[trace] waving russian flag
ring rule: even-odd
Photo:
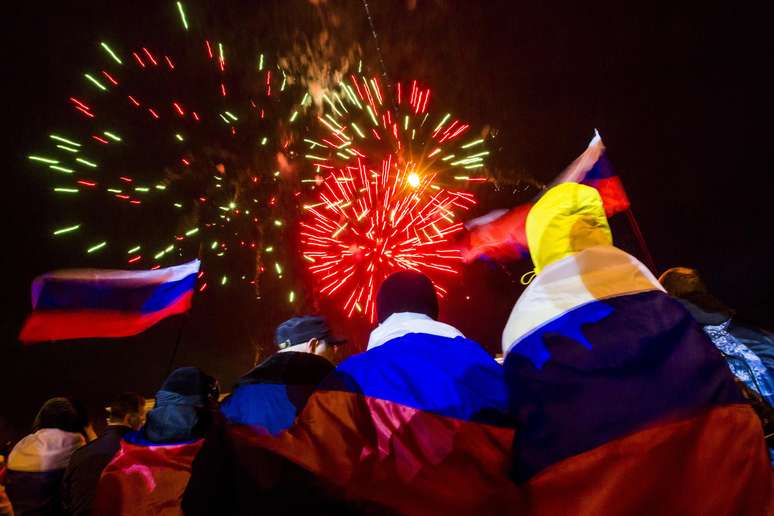
[[[200,264],[198,259],[185,264],[162,269],[143,271],[86,269],[75,269],[50,272],[36,278],[32,285],[32,299],[33,311],[27,319],[18,339],[27,343],[43,341],[101,337],[120,337],[138,334],[167,317],[185,312],[189,309]]]
[[[499,261],[508,260],[517,260],[525,257],[529,254],[525,230],[526,217],[535,202],[530,202],[518,206],[508,211],[500,210],[467,222],[465,225],[468,230],[468,241],[463,254],[465,261],[472,261],[483,256]],[[567,182],[583,184],[593,187],[599,191],[608,217],[626,210],[631,206],[620,179],[615,173],[606,155],[605,147],[599,134],[595,129],[594,135],[586,150],[555,179],[551,186]]]
[[[534,514],[765,514],[772,509],[772,471],[769,465],[759,419],[744,401],[722,356],[680,303],[667,295],[647,268],[631,256],[613,246],[599,193],[587,186],[566,183],[549,190],[528,215],[526,231],[537,276],[516,303],[502,336],[506,378],[512,412],[519,430],[514,444],[513,479],[521,486]]]
[[[554,181],[552,185],[569,182],[588,185],[598,190],[602,199],[607,217],[626,210],[630,207],[630,202],[619,177],[615,173],[607,157],[605,147],[597,130],[595,129],[595,134],[585,151]]]
[[[428,319],[418,322],[416,331],[434,331],[429,326],[442,327],[441,335],[426,333],[403,333],[362,353],[346,360],[310,399],[295,425],[275,439],[265,438],[261,444],[338,487],[347,499],[369,501],[403,514],[425,514],[449,510],[456,514],[481,514],[496,505],[495,494],[506,484],[511,484],[507,474],[514,431],[505,415],[507,404],[502,368],[478,345],[449,327]]]

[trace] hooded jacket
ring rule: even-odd
[[[85,439],[81,434],[52,428],[43,428],[23,438],[12,450],[8,458],[7,493],[16,515],[33,514],[61,514],[60,497],[59,489],[61,480],[73,452],[85,444]]]
[[[771,509],[772,473],[767,460],[760,424],[751,408],[745,404],[721,355],[681,304],[664,293],[656,278],[635,258],[612,246],[612,238],[599,194],[593,188],[567,182],[550,189],[534,206],[527,217],[527,237],[537,276],[516,303],[503,333],[504,366],[511,413],[519,430],[514,443],[512,478],[522,489],[532,514],[656,514],[764,514]]]
[[[181,500],[191,474],[192,464],[212,426],[212,414],[209,409],[211,387],[214,381],[196,368],[189,367],[176,369],[167,379],[157,393],[155,408],[148,413],[145,425],[142,430],[125,434],[118,451],[101,475],[94,502],[94,514],[134,515],[159,514],[171,515],[182,514]]]

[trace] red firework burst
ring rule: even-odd
[[[346,314],[363,313],[373,322],[375,291],[383,279],[393,271],[408,269],[428,273],[442,296],[446,291],[440,283],[445,275],[457,274],[462,257],[459,249],[449,246],[449,237],[464,228],[458,217],[460,211],[469,209],[476,201],[472,193],[458,191],[448,185],[465,185],[486,180],[482,177],[467,175],[483,168],[483,158],[490,153],[482,148],[483,138],[460,144],[456,139],[470,127],[447,114],[430,123],[428,108],[430,90],[420,88],[414,80],[407,89],[397,82],[392,99],[375,78],[368,80],[351,76],[351,84],[340,83],[339,89],[322,95],[327,112],[318,119],[329,132],[318,141],[306,139],[310,149],[306,158],[312,161],[318,176],[307,181],[317,183],[317,196],[313,204],[305,206],[309,216],[302,226],[303,254],[323,296],[340,296]],[[448,176],[446,172],[457,169],[460,175]]]
[[[356,311],[365,313],[373,323],[375,290],[385,277],[395,270],[409,269],[428,273],[433,277],[435,272],[457,274],[456,266],[461,260],[460,250],[448,247],[448,236],[462,229],[462,222],[454,222],[455,211],[468,208],[476,202],[473,194],[432,188],[435,174],[420,177],[413,168],[399,169],[390,156],[382,162],[381,171],[368,170],[362,160],[358,160],[356,167],[347,167],[329,175],[323,182],[318,204],[306,207],[313,217],[309,223],[303,223],[302,239],[305,259],[314,263],[308,268],[321,283],[320,293],[331,296],[341,291],[346,298],[343,308],[349,317]],[[442,296],[446,290],[435,281],[436,287]]]

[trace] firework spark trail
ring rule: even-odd
[[[305,156],[318,174],[315,180],[316,199],[305,206],[307,217],[301,225],[302,254],[322,296],[339,296],[348,317],[360,312],[374,322],[376,290],[384,277],[395,270],[408,269],[426,273],[432,277],[441,296],[447,291],[441,284],[444,276],[457,274],[462,258],[460,251],[449,245],[450,236],[464,229],[458,215],[475,204],[475,195],[458,189],[486,179],[482,176],[471,176],[471,171],[483,168],[488,151],[482,149],[485,140],[460,141],[471,127],[449,114],[431,117],[437,121],[432,125],[429,109],[431,92],[414,81],[395,84],[393,96],[381,86],[377,78],[368,79],[352,75],[337,88],[322,94],[325,112],[317,118],[327,135],[307,140],[308,148]]]
[[[170,11],[179,36],[165,49],[151,42],[133,45],[102,41],[96,42],[96,60],[90,69],[82,73],[83,91],[63,96],[75,116],[64,131],[54,131],[45,140],[46,151],[28,155],[30,163],[54,174],[52,190],[67,205],[63,219],[50,234],[81,247],[83,255],[105,264],[157,268],[203,252],[203,270],[227,266],[222,256],[251,256],[244,280],[255,283],[274,247],[266,240],[280,238],[283,224],[275,209],[283,180],[278,171],[276,155],[287,152],[292,140],[289,127],[304,108],[293,95],[303,94],[290,86],[286,72],[258,51],[245,57],[223,42],[213,41],[190,21],[195,21],[181,2],[173,2]],[[229,283],[228,275],[219,270],[217,284],[224,286]],[[278,279],[283,275],[279,256],[273,254]],[[307,94],[301,103],[311,105]]]

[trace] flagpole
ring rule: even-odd
[[[639,246],[643,254],[644,259],[649,269],[656,275],[657,270],[652,256],[638,224],[637,220],[630,206],[625,211],[630,225],[634,234],[638,241]]]
[[[164,378],[166,379],[172,371],[176,357],[182,337],[183,332],[190,316],[190,308],[184,315],[178,330],[177,336],[171,357],[170,358]]]
[[[193,302],[192,306],[186,311],[179,327],[178,333],[171,357],[164,377],[165,380],[172,371],[181,341],[184,330],[190,318],[190,314],[193,308]],[[201,261],[203,247],[203,243],[200,241],[197,258]]]

